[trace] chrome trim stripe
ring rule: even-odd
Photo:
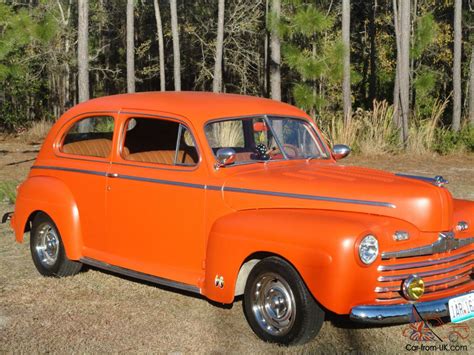
[[[48,166],[34,165],[30,168],[33,169],[37,169],[54,170],[70,172],[73,172],[85,174],[102,176],[106,177],[106,173],[104,172],[88,170],[79,169],[62,167],[52,166]]]
[[[350,314],[350,318],[355,321],[374,324],[388,324],[407,323],[411,321],[413,316],[413,303],[403,303],[405,304],[387,305],[364,305],[353,307]],[[419,314],[425,319],[432,319],[444,317],[449,315],[448,303],[450,299],[472,293],[472,291],[455,295],[441,299],[430,301],[414,303]]]
[[[224,187],[224,191],[243,193],[274,196],[280,197],[291,198],[320,201],[346,203],[362,205],[366,205],[391,208],[397,208],[394,204],[383,202],[374,201],[360,200],[340,198],[321,196],[290,193],[250,189],[230,187]]]
[[[417,273],[416,274],[417,276],[422,277],[428,277],[451,272],[455,270],[463,268],[474,264],[472,260],[456,265],[447,268]],[[379,276],[377,280],[377,281],[382,282],[401,281],[405,279],[411,275],[412,274],[403,274],[405,275],[385,276]]]
[[[192,188],[202,189],[206,189],[207,185],[182,182],[177,181],[165,180],[150,178],[135,176],[126,175],[118,174],[116,178],[120,178],[129,180],[146,182],[155,183],[166,185],[167,185]]]
[[[456,281],[464,278],[469,277],[472,272],[473,271],[469,270],[460,274],[445,278],[437,280],[430,281],[425,283],[425,287],[437,286],[439,285],[453,283],[451,282]],[[394,292],[400,292],[401,290],[401,286],[390,286],[386,287],[376,287],[374,291],[377,293]]]
[[[440,232],[439,235],[438,240],[432,244],[414,248],[391,252],[383,252],[381,255],[382,260],[394,258],[403,258],[408,257],[429,255],[437,253],[448,252],[446,251],[456,250],[460,248],[474,243],[474,237],[460,239],[454,238],[454,233],[450,232]]]
[[[231,187],[223,187],[212,185],[208,185],[189,183],[169,180],[165,180],[119,174],[115,177],[131,180],[185,187],[203,189],[214,191],[222,191],[262,195],[275,196],[279,197],[331,202],[343,203],[374,206],[392,208],[396,208],[395,204],[384,202],[360,200],[349,199],[321,196],[299,194],[259,190]],[[32,169],[43,169],[65,171],[103,176],[107,176],[107,173],[103,172],[87,170],[50,166],[41,166],[32,166]]]
[[[200,289],[195,286],[182,283],[159,277],[143,273],[120,267],[112,265],[93,259],[85,257],[80,259],[81,262],[88,265],[116,273],[135,278],[150,282],[164,286],[182,290],[194,293],[200,294]]]
[[[472,282],[470,275],[468,274],[451,281],[444,286],[446,287],[439,287],[443,285],[441,284],[437,285],[437,284],[426,286],[425,287],[425,294],[428,294],[437,292],[441,291],[445,291],[449,289],[454,289],[463,286],[468,283]]]
[[[378,271],[392,271],[419,268],[435,265],[446,263],[462,259],[472,255],[474,255],[474,250],[472,250],[467,252],[460,254],[448,257],[425,261],[409,263],[393,265],[381,265],[378,267]]]
[[[393,292],[400,292],[401,290],[401,286],[390,286],[388,287],[376,287],[374,290],[374,292],[378,293]]]

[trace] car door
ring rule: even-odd
[[[109,249],[108,261],[114,265],[195,286],[203,273],[203,262],[205,249],[204,228],[205,169],[200,163],[197,146],[188,124],[178,119],[124,113],[121,117],[122,127],[120,150],[114,158],[107,180],[107,213]]]
[[[107,241],[105,237],[106,227],[104,223],[105,217],[106,175],[109,168],[112,153],[114,129],[116,118],[115,114],[114,113],[87,114],[76,117],[63,127],[58,136],[58,140],[55,144],[55,151],[56,159],[45,168],[56,170],[56,176],[65,183],[73,195],[76,205],[75,216],[79,221],[84,256],[95,258],[99,257],[107,248]]]

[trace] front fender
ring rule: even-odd
[[[299,273],[314,297],[325,307],[339,313],[346,313],[350,310],[347,305],[350,294],[343,295],[344,290],[356,289],[366,275],[358,274],[359,269],[364,268],[356,258],[354,247],[359,237],[367,232],[377,217],[356,213],[310,210],[267,209],[240,211],[223,217],[216,221],[209,235],[206,264],[206,276],[202,293],[212,300],[224,303],[231,303],[234,298],[236,281],[241,265],[255,253],[267,253],[280,256],[292,264]],[[224,288],[221,283],[215,283],[216,278],[224,277]]]
[[[11,223],[15,233],[16,241],[23,242],[23,236],[30,218],[36,212],[41,211],[47,214],[52,218],[59,230],[63,241],[66,253],[69,259],[76,260],[81,257],[82,243],[79,215],[76,203],[71,192],[65,184],[57,178],[44,176],[30,176],[24,183],[20,185],[17,196],[14,216]]]

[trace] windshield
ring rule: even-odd
[[[209,143],[215,155],[220,148],[233,148],[236,153],[236,163],[246,163],[260,161],[328,158],[326,151],[315,131],[307,121],[300,119],[285,117],[262,116],[215,121],[208,124],[204,129]]]

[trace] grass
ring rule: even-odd
[[[3,201],[13,205],[14,203],[15,205],[16,197],[16,187],[19,183],[15,181],[1,181],[0,184],[0,201]]]
[[[328,120],[324,120],[320,123],[322,130],[326,132],[326,136],[332,144],[340,143],[348,145],[355,151],[367,155],[380,155],[400,149],[394,143],[397,133],[392,124],[393,110],[393,106],[389,105],[386,101],[374,101],[373,109],[369,111],[358,108],[353,115],[349,124],[345,125],[340,116],[333,116]]]
[[[410,119],[407,145],[404,149],[399,137],[399,130],[393,125],[393,106],[384,101],[374,101],[372,110],[364,110],[359,108],[354,112],[351,122],[345,125],[341,116],[334,113],[327,113],[317,122],[328,141],[332,144],[339,143],[349,145],[355,152],[364,155],[380,155],[398,153],[421,155],[436,153],[443,154],[454,154],[474,152],[474,127],[469,127],[467,123],[463,125],[462,130],[458,133],[452,131],[447,127],[442,127],[440,123],[448,105],[448,100],[443,101],[437,100],[432,106],[431,113],[426,117],[414,116]]]
[[[426,154],[434,151],[437,143],[437,128],[440,120],[448,104],[448,99],[443,102],[438,100],[433,104],[431,114],[427,119],[421,120],[414,120],[409,130],[409,137],[408,141],[407,152],[420,155]]]
[[[38,121],[34,121],[32,124],[24,134],[23,136],[28,143],[36,143],[34,144],[42,143],[45,138],[49,132],[54,122],[49,120],[43,119]]]

